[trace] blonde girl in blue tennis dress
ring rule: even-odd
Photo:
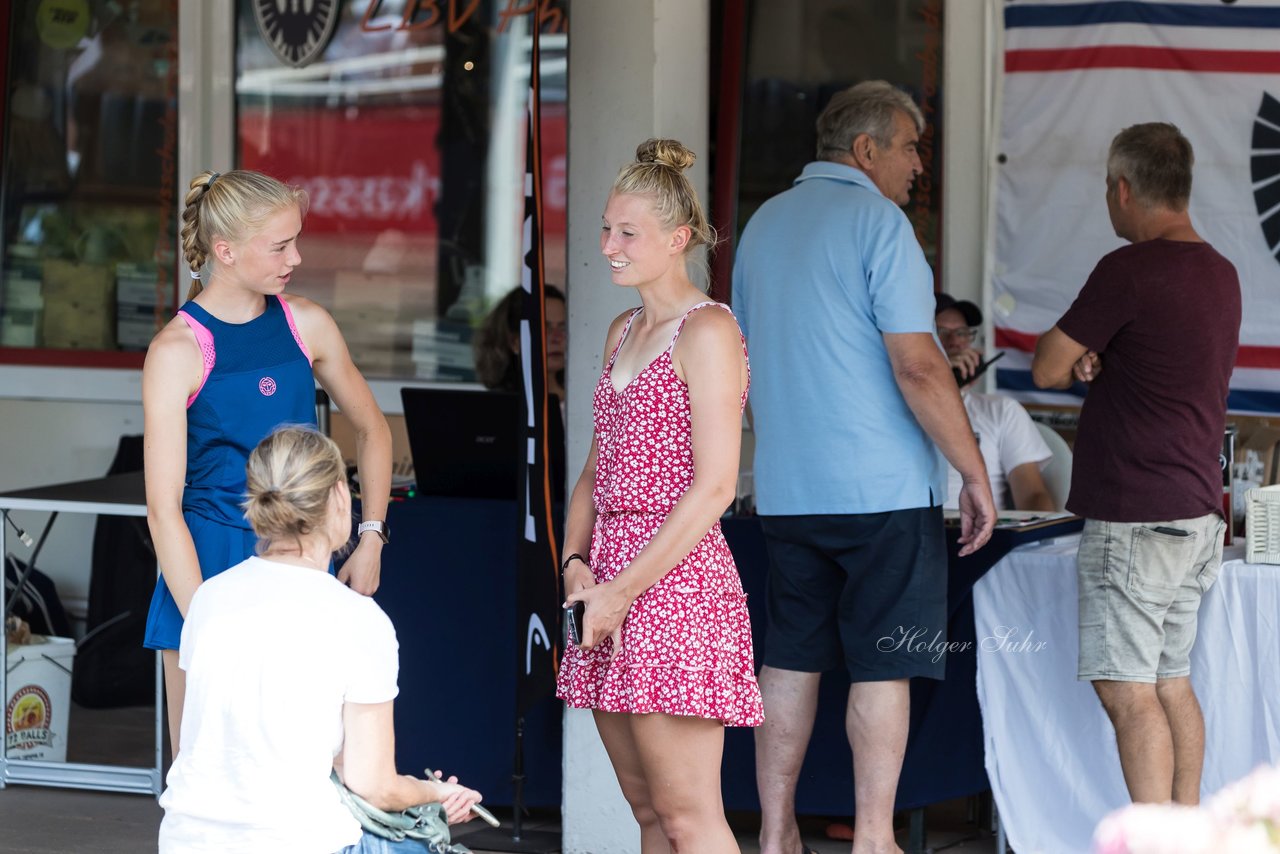
[[[253,555],[256,538],[242,512],[247,457],[260,441],[281,424],[315,424],[315,383],[317,379],[356,428],[364,520],[384,522],[389,497],[391,444],[389,428],[329,313],[308,299],[283,293],[301,261],[298,243],[307,204],[305,192],[260,173],[238,170],[222,174],[204,171],[191,182],[183,215],[182,244],[194,280],[189,299],[149,346],[142,377],[146,485],[148,519],[161,572],[148,615],[144,646],[163,651],[172,752],[177,755],[185,681],[177,656],[183,616],[199,583]],[[382,537],[375,530],[364,534],[338,577],[358,592],[371,596],[379,584]]]

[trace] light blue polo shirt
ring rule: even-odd
[[[740,240],[733,272],[732,306],[748,342],[752,371],[751,407],[756,441],[754,471],[757,511],[764,515],[857,514],[940,505],[945,497],[945,467],[940,453],[910,411],[895,381],[882,333],[934,333],[933,277],[907,216],[855,167],[831,162],[808,163],[793,187],[766,202],[752,217]]]

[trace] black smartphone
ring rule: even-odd
[[[584,623],[585,613],[585,602],[577,601],[565,613],[565,617],[568,637],[571,643],[576,646],[582,646],[582,632],[585,627]]]
[[[971,375],[966,378],[958,368],[953,367],[952,371],[958,385],[962,387],[982,376],[990,366],[1005,355],[1005,351],[999,351],[989,359],[980,362]]]

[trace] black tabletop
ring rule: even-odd
[[[29,501],[45,501],[108,504],[135,506],[145,506],[145,491],[143,473],[138,471],[86,480],[1,492],[0,499],[19,499]]]

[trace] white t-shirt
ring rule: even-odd
[[[166,812],[159,833],[160,854],[181,852],[330,854],[358,841],[362,831],[329,782],[333,759],[343,743],[343,701],[372,704],[390,701],[397,695],[398,646],[391,621],[374,601],[347,588],[326,572],[253,557],[203,583],[194,594],[181,635],[179,661],[187,676],[180,751],[167,777],[167,788],[159,802]]]
[[[1052,457],[1051,451],[1028,414],[1018,402],[1004,395],[968,392],[963,395],[965,407],[985,462],[995,503],[997,509],[1013,509],[1013,503],[1007,480],[1007,474],[1020,465],[1033,462],[1043,467]],[[962,482],[961,475],[948,464],[948,492],[944,508],[957,509]]]

